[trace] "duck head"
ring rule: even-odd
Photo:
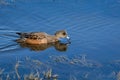
[[[68,42],[70,42],[70,38],[65,30],[59,30],[61,31],[57,31],[55,34],[55,37],[59,40],[61,41],[67,39]]]

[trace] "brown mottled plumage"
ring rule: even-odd
[[[20,42],[21,42],[29,44],[42,44],[51,43],[58,42],[60,38],[67,38],[68,36],[66,31],[65,30],[62,30],[58,31],[54,34],[56,35],[50,35],[44,32],[38,32],[24,33],[15,33],[21,36],[20,37],[20,38],[15,41]]]

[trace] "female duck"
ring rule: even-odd
[[[65,38],[69,39],[69,38],[66,31],[65,30],[62,30],[58,31],[54,34],[56,35],[50,35],[44,32],[38,32],[24,33],[19,33],[19,32],[15,34],[18,34],[20,37],[20,39],[15,40],[20,43],[23,42],[23,43],[32,44],[42,44],[53,43],[58,42],[61,38]]]

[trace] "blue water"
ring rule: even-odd
[[[35,73],[36,69],[41,72],[45,70],[49,68],[52,68],[53,74],[57,74],[59,75],[58,80],[118,80],[120,79],[119,75],[120,67],[120,40],[120,5],[120,1],[118,0],[62,0],[5,0],[2,1],[8,4],[6,4],[0,3],[0,59],[0,73],[4,68],[4,70],[2,74],[0,74],[0,78],[5,79],[8,73],[11,79],[12,80],[17,80],[18,79],[14,68],[17,62],[20,61],[19,72],[22,80],[25,74]],[[36,51],[32,50],[26,47],[22,47],[17,43],[13,41],[19,37],[14,33],[19,32],[46,32],[50,34],[54,34],[57,30],[66,30],[68,33],[71,39],[71,44],[67,45],[66,46],[66,50],[62,51],[57,50],[54,46],[48,48],[44,50]],[[30,66],[36,64],[31,61],[30,61],[27,62],[26,57],[28,57],[32,60],[38,60],[42,62],[48,66],[46,67],[48,68],[44,67],[39,70],[39,68],[35,66],[34,65],[34,69]],[[12,78],[14,74],[15,78]]]

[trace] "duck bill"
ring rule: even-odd
[[[68,36],[65,38],[67,39],[70,44],[71,42],[70,41],[70,37]]]
[[[70,37],[69,36],[65,37],[69,40],[70,40]]]

